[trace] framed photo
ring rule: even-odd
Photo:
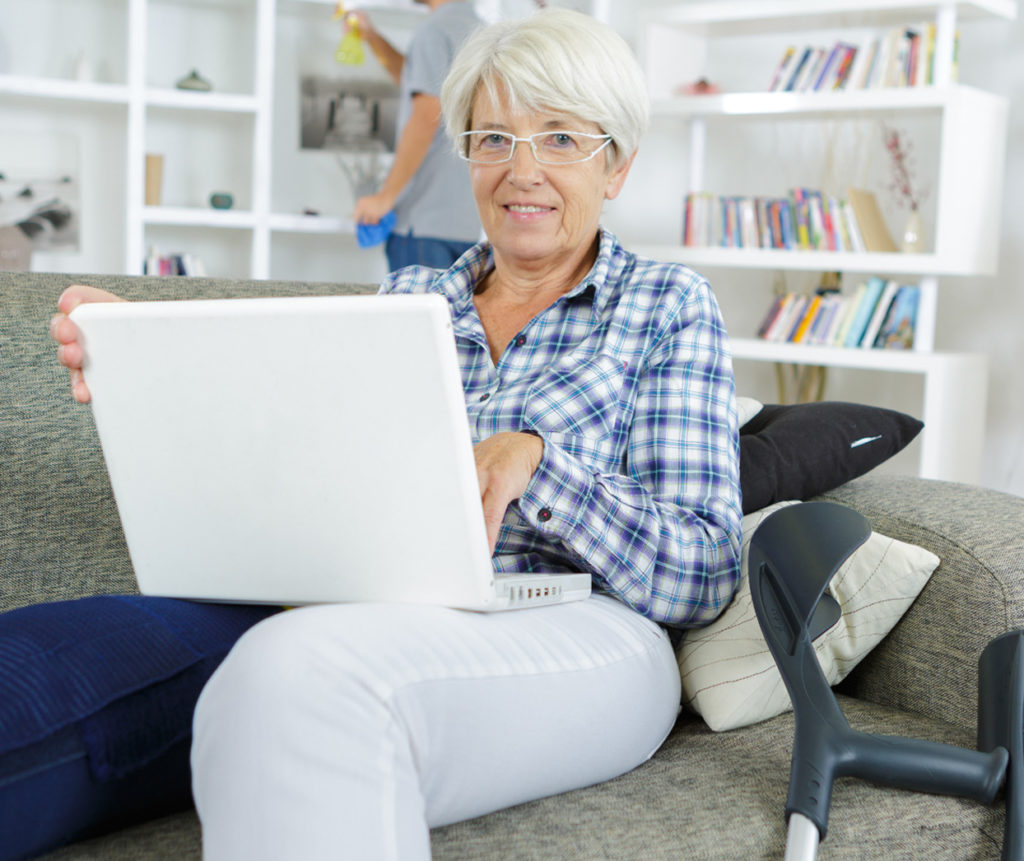
[[[6,131],[0,130],[0,227],[16,226],[30,241],[33,251],[77,251],[79,246],[79,227],[78,142],[75,136]]]
[[[358,152],[393,152],[395,144],[399,93],[397,87],[385,81],[351,78],[330,78],[322,76],[308,76],[301,79],[300,145],[302,149],[323,149]]]

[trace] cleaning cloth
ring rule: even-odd
[[[394,211],[390,211],[376,224],[357,224],[356,229],[357,240],[359,247],[364,248],[375,246],[385,241],[391,233],[396,222],[396,216]]]

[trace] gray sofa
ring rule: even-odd
[[[46,326],[62,288],[79,279],[134,299],[363,292],[367,286],[0,273],[0,609],[88,594],[135,590],[133,577],[88,408],[72,403],[65,373],[56,362]],[[864,513],[879,532],[929,548],[943,560],[928,585],[902,621],[840,687],[842,707],[854,728],[974,746],[977,660],[985,644],[995,635],[1024,625],[1024,499],[964,485],[868,475],[825,495]],[[785,837],[783,816],[793,725],[790,713],[741,730],[715,734],[698,718],[684,714],[662,749],[645,766],[606,784],[550,798],[434,831],[432,841],[435,859],[757,859],[782,858]],[[1002,806],[900,791],[846,778],[837,782],[822,859],[998,859],[1003,825]],[[52,859],[199,859],[199,826],[189,811],[59,850]]]

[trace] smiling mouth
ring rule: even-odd
[[[547,207],[528,205],[520,205],[510,204],[505,207],[510,211],[516,213],[527,214],[531,214],[551,211],[551,207]]]

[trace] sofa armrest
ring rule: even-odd
[[[843,692],[875,702],[926,715],[971,729],[976,728],[978,659],[985,646],[994,636],[1024,626],[1024,499],[980,487],[899,476],[865,476],[821,497],[853,508],[864,514],[879,533],[929,549],[942,560],[924,590],[894,630],[857,668],[842,685]]]

